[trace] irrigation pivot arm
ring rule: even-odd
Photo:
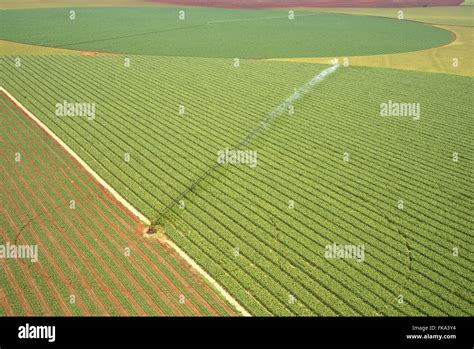
[[[319,73],[306,83],[297,89],[287,98],[255,125],[253,129],[244,136],[231,150],[239,150],[239,148],[246,144],[263,130],[267,129],[273,120],[284,112],[292,103],[308,93],[317,84],[324,80],[329,75],[336,71],[339,67],[339,65],[334,65]],[[200,184],[205,179],[223,164],[219,162],[216,162],[211,166],[183,191],[176,196],[166,207],[160,211],[156,219],[154,219],[151,223],[150,229],[155,230],[154,227],[158,225],[162,225],[166,216],[171,209],[190,192]]]

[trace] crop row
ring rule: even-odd
[[[327,175],[331,175],[342,179],[354,172],[356,178],[372,178],[373,174],[369,167],[374,162],[361,159],[361,165],[367,164],[367,168],[362,172],[360,164],[349,172],[334,173],[331,169],[336,162],[324,160],[326,151],[312,148],[312,154],[308,151],[296,152],[294,146],[287,150],[302,156],[295,161],[291,158],[284,158],[288,162],[287,167],[295,165],[299,172],[294,174],[286,168],[278,156],[258,161],[266,171],[260,171],[255,179],[255,192],[243,191],[242,200],[248,202],[257,199],[259,203],[263,199],[266,203],[264,208],[259,207],[256,211],[260,217],[258,221],[250,220],[238,212],[238,196],[234,197],[233,202],[236,209],[231,206],[232,216],[223,213],[228,211],[229,202],[225,202],[225,192],[233,193],[228,184],[229,173],[225,171],[219,171],[219,178],[213,176],[212,187],[207,186],[193,196],[190,201],[204,199],[202,205],[210,210],[208,220],[220,213],[223,219],[229,223],[223,227],[237,236],[251,227],[251,235],[236,241],[245,244],[250,239],[255,239],[256,246],[252,253],[258,253],[252,256],[253,260],[259,260],[263,257],[270,260],[273,258],[272,249],[277,253],[273,263],[263,267],[272,275],[279,275],[279,271],[272,270],[283,253],[292,253],[286,258],[292,262],[297,261],[299,257],[309,252],[308,258],[302,260],[300,266],[309,261],[310,266],[313,262],[314,254],[304,246],[305,242],[310,242],[309,248],[314,247],[314,240],[311,244],[313,234],[312,229],[319,219],[314,217],[314,212],[321,212],[323,219],[317,224],[321,226],[326,237],[331,237],[327,232],[328,226],[333,226],[328,230],[336,234],[332,236],[360,236],[361,240],[374,241],[377,247],[379,239],[381,244],[373,256],[377,258],[376,274],[379,279],[380,271],[388,267],[386,275],[393,275],[394,270],[391,262],[386,265],[392,255],[396,266],[398,254],[403,254],[404,248],[396,244],[400,242],[399,237],[393,236],[393,226],[381,219],[380,210],[374,208],[371,203],[362,206],[363,200],[354,183],[347,181],[348,187],[329,182],[327,178],[321,177],[322,185],[311,184],[311,176],[324,174],[313,170],[307,164],[314,160],[314,154],[318,154],[319,159],[327,171]],[[174,193],[178,192],[204,169],[207,162],[211,160],[212,148],[227,138],[219,137],[215,129],[206,124],[209,139],[196,138],[196,134],[203,135],[203,129],[194,121],[193,114],[198,110],[205,110],[206,105],[201,105],[198,98],[194,105],[192,104],[190,110],[194,110],[186,121],[179,123],[172,119],[166,123],[167,133],[157,131],[164,128],[157,126],[158,120],[153,118],[152,109],[163,105],[153,103],[152,96],[145,91],[142,99],[146,106],[137,106],[138,111],[145,111],[146,118],[142,124],[137,118],[127,120],[113,119],[113,108],[108,101],[107,108],[111,108],[107,115],[110,123],[102,125],[98,124],[93,130],[83,126],[80,122],[63,122],[59,125],[58,134],[62,132],[69,140],[74,140],[79,146],[83,147],[83,154],[87,154],[89,158],[102,164],[107,170],[107,180],[111,179],[116,183],[120,183],[120,190],[134,190],[136,198],[144,203],[136,205],[142,207],[149,206],[145,211],[153,212],[162,205],[163,193],[172,199]],[[277,132],[270,131],[271,139],[265,134],[254,143],[259,145],[259,149],[276,152],[280,149],[275,145],[274,140],[286,138],[287,142],[299,135],[298,144],[306,146],[311,144],[314,148],[314,143],[308,141],[310,136],[316,133],[316,129],[306,123],[304,128],[300,126],[294,131],[279,127]],[[271,232],[271,222],[264,217],[268,215],[277,215],[279,223],[290,229],[299,226],[294,235],[287,238],[283,244],[279,242],[277,246],[269,246],[260,235]],[[441,224],[443,228],[445,223],[454,224],[453,229],[457,231],[456,224],[452,222],[450,216],[445,216],[434,225],[429,218],[431,205],[443,207],[438,200],[423,200],[421,209],[425,218],[423,224],[428,224],[428,228],[436,234]],[[297,203],[302,209],[296,214],[298,218],[290,217],[280,209],[276,208],[282,203],[284,197],[292,197],[296,195],[302,199]],[[303,280],[298,282],[299,286],[292,286],[281,291],[275,296],[280,299],[288,292],[298,289],[299,294],[304,295],[307,288],[303,275],[308,275],[302,266],[296,275],[302,272],[302,276],[294,276]],[[137,161],[126,166],[122,164],[117,164],[124,150],[135,149],[143,152]],[[239,130],[239,124],[232,119],[225,121],[227,125],[232,125],[234,132],[225,135],[230,139],[238,139],[239,135],[243,133],[247,127],[251,126],[252,120],[245,120]],[[178,138],[186,140],[184,144],[195,144],[188,153],[188,157],[184,159],[178,159],[178,163],[168,162],[167,159],[174,154],[182,153],[183,147],[177,142],[172,140]],[[364,194],[370,194],[372,202],[383,198],[382,187],[369,181],[362,185],[368,189]],[[232,170],[232,184],[237,188],[246,189],[242,184],[252,176],[244,171]],[[93,81],[87,84],[84,79],[83,86],[93,87],[92,91],[103,100],[106,96],[102,92],[101,84],[97,81]],[[117,107],[123,110],[131,110],[137,104],[124,98],[123,102],[119,99],[115,100]],[[132,81],[138,77],[132,75],[127,82],[127,86],[132,92],[134,99],[142,96],[135,92],[139,86]],[[326,203],[320,203],[311,197],[315,190],[323,190]],[[388,236],[394,241],[387,244],[388,248],[393,254],[381,253],[384,239]],[[422,190],[430,192],[430,185],[420,186],[416,183],[412,188],[421,188],[415,191],[423,199]],[[330,283],[321,281],[326,290],[325,297],[331,299],[331,290],[334,286]],[[88,95],[79,91],[68,95],[67,98],[83,98]],[[80,139],[87,134],[89,139],[96,139],[94,145],[86,144]],[[368,236],[366,231],[361,236],[360,232],[364,230],[364,224],[369,226],[373,225],[374,229]],[[238,109],[236,102],[228,103],[224,101],[222,104],[227,105],[226,110]],[[224,233],[214,232],[211,241],[214,245]],[[349,208],[355,201],[362,210],[352,213]],[[124,93],[123,90],[111,89],[109,93],[118,97]],[[175,113],[173,106],[178,101],[171,103],[165,103],[169,113]],[[50,96],[46,96],[43,112],[48,113],[47,101],[55,100]],[[462,232],[458,232],[457,241],[466,242],[470,240],[463,238]],[[139,186],[129,189],[124,189],[128,183],[134,182]],[[142,132],[156,135],[155,138],[144,137],[140,138]],[[389,235],[377,237],[380,229],[388,231]],[[344,194],[349,189],[352,193],[353,197],[348,201]],[[303,303],[314,303],[314,299],[301,297]],[[274,83],[280,90],[279,94],[284,95],[281,82]],[[159,161],[154,161],[158,158],[153,158],[153,154],[157,149],[160,153]],[[124,137],[123,133],[126,128],[134,138]],[[200,212],[186,219],[191,220],[204,215]],[[336,140],[339,135],[332,130],[324,137],[330,137],[333,133]],[[242,209],[246,210],[250,215],[250,206],[240,204]],[[205,161],[200,160],[198,151],[193,150],[202,150]],[[180,219],[182,214],[178,211],[174,213],[175,219]],[[160,78],[160,83],[169,87],[169,82]],[[279,183],[275,188],[271,187],[272,179]],[[62,85],[60,81],[55,81],[56,86],[66,87],[66,84]],[[255,105],[255,109],[260,110],[265,109],[264,105],[260,106]],[[397,222],[404,221],[404,216],[399,215]],[[276,164],[281,176],[271,166]],[[173,97],[173,88],[169,88],[168,93]],[[190,94],[183,99],[187,100],[194,97]],[[210,120],[218,120],[218,115],[214,115]],[[253,101],[250,97],[249,101],[254,109]],[[147,132],[146,125],[153,127]],[[344,143],[344,139],[340,138],[337,142]],[[312,289],[318,285],[308,284]],[[108,139],[108,144],[103,144],[104,139]],[[432,248],[437,248],[436,244],[428,250],[430,253]],[[267,101],[266,105],[271,105],[272,101]],[[387,204],[391,201],[387,199],[383,199]],[[213,227],[214,230],[221,230],[222,228]],[[212,199],[217,200],[216,204],[212,203]],[[304,104],[300,110],[305,111]],[[272,139],[270,145],[266,140]],[[329,223],[335,219],[336,224]],[[185,132],[191,133],[189,138]],[[325,135],[326,129],[320,134]],[[99,76],[104,71],[100,69]],[[445,246],[444,240],[440,246]],[[338,305],[342,310],[344,305]],[[153,139],[152,143],[148,142],[149,139]],[[372,150],[368,147],[369,155]],[[460,214],[453,211],[455,216]],[[289,278],[287,284],[292,283]],[[401,179],[395,176],[396,181]],[[222,208],[216,207],[218,203]],[[345,233],[339,235],[338,231]],[[167,142],[161,141],[168,138]],[[142,156],[145,151],[147,156]],[[213,113],[217,110],[213,107]],[[382,172],[378,168],[377,173]],[[395,200],[391,200],[393,206]],[[275,286],[273,290],[279,290]],[[225,87],[220,90],[226,91]],[[156,92],[151,89],[150,93]],[[178,131],[181,127],[183,132]],[[422,206],[427,205],[425,210]],[[244,221],[243,225],[238,222]],[[185,209],[187,215],[189,210]],[[82,71],[86,71],[85,66]],[[343,169],[338,165],[338,169]],[[374,188],[376,194],[374,198]],[[289,219],[288,224],[285,219]],[[395,280],[395,285],[399,282]],[[321,300],[324,305],[325,300]],[[314,279],[310,276],[309,280]],[[94,134],[98,135],[92,138]]]
[[[95,219],[101,211],[97,211],[95,215],[86,209],[78,207],[77,213],[78,214],[68,218],[63,218],[68,221],[63,221],[59,218],[57,223],[64,227],[66,232],[71,229],[71,227],[78,225],[82,227],[87,227],[88,232],[82,236],[88,241],[89,246],[81,245],[84,241],[74,235],[71,235],[72,240],[68,246],[80,245],[80,250],[87,254],[92,251],[87,260],[94,261],[98,263],[93,263],[101,273],[106,281],[107,286],[115,284],[109,280],[109,276],[113,277],[116,283],[119,280],[131,280],[120,272],[120,270],[108,271],[100,270],[101,266],[110,266],[115,269],[114,260],[109,258],[117,257],[123,260],[122,250],[124,245],[115,243],[114,245],[104,246],[103,243],[108,244],[111,240],[107,239],[100,245],[102,240],[89,238],[89,234],[97,233],[100,232],[105,233],[112,224],[106,215],[102,215],[100,220]],[[141,272],[137,274],[137,270],[125,263],[130,274],[127,275],[145,275],[149,274],[150,265],[156,271],[158,266],[163,264],[163,260],[161,258],[157,260],[148,259],[142,260],[141,255],[137,253],[138,261],[140,266]],[[81,196],[81,192],[72,192],[66,189],[66,192],[59,192],[57,197],[61,197],[64,200],[69,197],[73,197],[77,198],[81,205],[92,202],[96,205],[96,202],[89,199],[85,196]],[[153,284],[161,285],[160,289],[167,291],[167,286],[163,281],[177,276],[169,273],[167,278],[165,273],[158,277],[154,276],[159,274],[153,273],[147,276],[148,280],[151,276],[153,279]],[[122,304],[127,304],[126,296],[127,292],[123,292],[125,289],[119,287],[120,292],[113,287],[111,289],[113,293],[117,292],[116,297],[121,298]],[[45,169],[58,159],[47,158],[49,159],[43,159],[36,165],[41,167],[45,166]],[[43,183],[42,187],[55,189],[51,182]],[[8,134],[18,134],[20,129],[10,129]],[[57,191],[53,190],[48,192],[41,192],[46,197]],[[26,150],[25,148],[24,153],[29,154],[34,154],[33,149]],[[82,275],[87,275],[92,274],[86,270],[82,270]],[[49,246],[45,251],[53,251],[55,250],[53,246]],[[188,290],[183,287],[182,293],[187,296]],[[176,295],[176,303],[178,298],[179,292],[170,290]],[[153,291],[150,287],[145,294],[152,294]],[[147,285],[145,278],[138,284]],[[71,165],[66,162],[62,168],[66,168]],[[87,224],[81,217],[87,217],[88,221]],[[96,282],[92,279],[88,281],[92,285]],[[193,302],[192,297],[186,297],[189,299],[188,303]],[[49,148],[47,148],[43,154],[48,154]],[[96,250],[101,252],[100,256],[95,253]],[[69,252],[66,256],[75,255]],[[56,180],[61,181],[61,175]],[[180,306],[186,311],[187,307]],[[135,290],[128,290],[134,294]],[[59,230],[57,225],[56,229],[51,231]],[[44,160],[49,160],[50,162],[45,162]],[[52,198],[51,202],[54,202],[54,198]],[[109,310],[114,308],[109,306]],[[65,174],[63,169],[61,173]],[[122,227],[121,230],[127,230]],[[89,248],[93,245],[96,245],[92,248]],[[67,235],[62,237],[68,238]],[[24,135],[24,139],[28,136]],[[76,249],[76,257],[78,252]],[[111,256],[113,252],[115,256]],[[63,191],[66,186],[63,186]],[[93,193],[88,195],[95,195]],[[162,272],[158,269],[159,273]],[[103,258],[101,260],[97,258]],[[206,311],[202,309],[205,313]]]

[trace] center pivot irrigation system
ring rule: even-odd
[[[249,132],[234,146],[232,147],[231,151],[237,151],[260,133],[267,129],[270,124],[279,116],[292,105],[292,103],[309,93],[314,86],[324,80],[329,75],[335,72],[340,66],[339,64],[335,64],[319,73],[306,83],[297,89],[287,98],[268,114]],[[163,209],[159,212],[156,218],[152,220],[146,232],[148,234],[153,234],[158,231],[157,227],[163,225],[170,210],[182,200],[188,193],[193,191],[205,179],[222,165],[222,163],[217,161],[205,171],[205,172],[194,181],[184,190],[180,193]]]

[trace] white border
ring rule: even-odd
[[[106,189],[112,194],[112,196],[125,206],[129,211],[143,222],[148,225],[152,222],[129,203],[103,179],[83,160],[65,143],[44,124],[26,108],[12,95],[2,86],[0,86],[0,91],[6,94],[10,100],[42,129],[65,149],[73,158],[79,162],[84,169]],[[211,284],[215,287],[218,292],[244,316],[251,316],[228,292],[190,257],[173,242],[167,239],[164,242],[170,247],[194,269]]]

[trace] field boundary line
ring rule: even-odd
[[[150,225],[151,221],[135,208],[103,179],[76,153],[63,141],[41,121],[24,106],[11,94],[2,86],[0,86],[0,93],[4,93],[13,104],[23,112],[26,116],[32,120],[49,136],[55,140],[70,155],[96,180],[117,200],[127,209],[144,223]],[[242,307],[222,286],[179,247],[174,242],[167,238],[163,241],[171,248],[193,268],[218,291],[223,298],[236,308],[236,310],[244,316],[251,316],[251,314]]]
[[[116,191],[107,183],[81,158],[64,142],[42,122],[25,107],[12,95],[2,86],[0,86],[0,92],[3,92],[10,100],[14,104],[31,119],[51,137],[63,147],[66,151],[69,154],[90,174],[104,187],[120,202],[130,211],[137,217],[144,222],[148,224],[149,220],[129,203]]]

